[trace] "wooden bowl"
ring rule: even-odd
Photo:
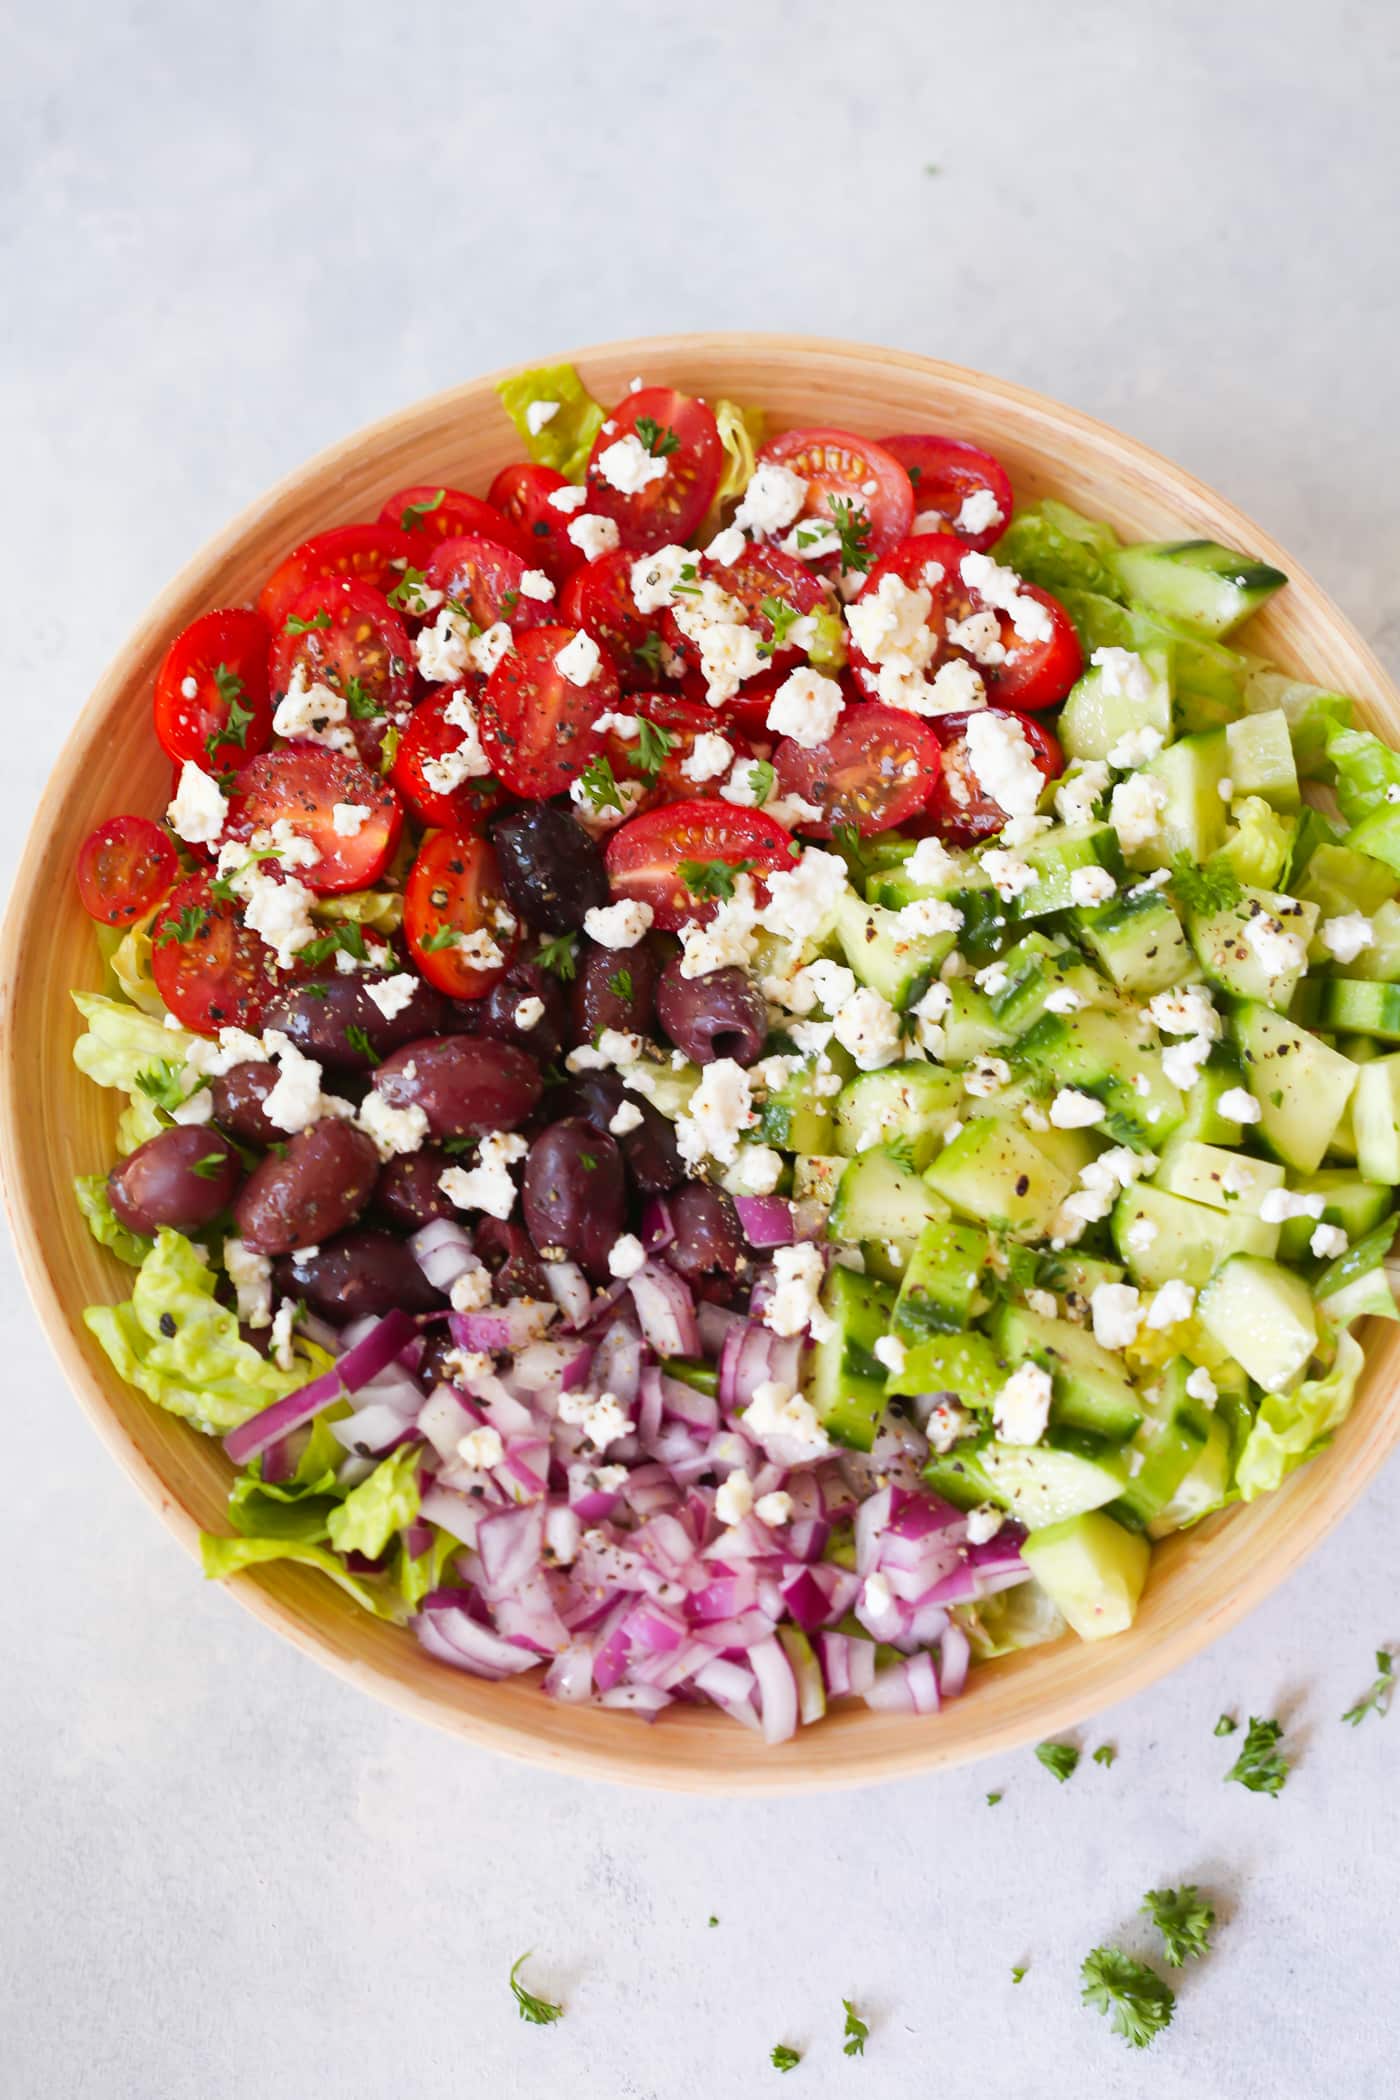
[[[220,1448],[121,1383],[80,1324],[82,1306],[126,1296],[129,1273],[90,1239],[70,1194],[71,1176],[110,1164],[117,1097],[86,1082],[70,1062],[76,1019],[68,993],[100,983],[97,948],[71,879],[76,848],[93,824],[121,808],[157,812],[168,795],[169,767],[150,730],[151,679],[170,638],[206,608],[249,601],[281,555],[324,526],[373,516],[394,488],[439,480],[480,491],[520,447],[486,377],[404,410],[325,451],[241,515],[174,579],[115,658],[77,722],[38,810],[17,880],[4,940],[2,1113],[5,1194],[28,1285],[64,1370],[107,1445],[192,1554],[200,1527],[223,1530],[230,1468]],[[485,1746],[588,1775],[670,1788],[754,1793],[864,1784],[1003,1750],[1064,1728],[1150,1683],[1233,1624],[1295,1569],[1356,1498],[1400,1434],[1394,1387],[1400,1328],[1374,1325],[1356,1405],[1332,1448],[1266,1500],[1222,1515],[1159,1546],[1137,1623],[1127,1635],[1093,1646],[1072,1639],[1001,1661],[975,1674],[968,1693],[934,1718],[901,1718],[849,1705],[777,1749],[714,1712],[673,1711],[649,1727],[626,1715],[553,1703],[532,1679],[484,1683],[432,1662],[410,1634],[369,1619],[313,1572],[280,1566],[235,1579],[238,1600],[309,1655],[398,1708]],[[1400,699],[1356,633],[1285,551],[1219,496],[1147,449],[1085,416],[1018,387],[917,356],[822,340],[756,335],[698,335],[621,343],[573,353],[587,383],[604,402],[622,397],[632,376],[764,407],[775,426],[828,423],[871,434],[920,428],[954,432],[993,449],[1007,465],[1020,499],[1050,492],[1136,536],[1206,535],[1262,556],[1288,572],[1291,585],[1252,626],[1251,643],[1284,666],[1356,697],[1371,724],[1400,739]]]

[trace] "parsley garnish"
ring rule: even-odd
[[[172,1113],[185,1099],[179,1068],[169,1060],[159,1060],[155,1064],[139,1070],[134,1077],[135,1087],[149,1098],[156,1106]]]
[[[421,503],[405,505],[401,513],[401,527],[404,532],[411,533],[417,528],[423,518],[440,508],[444,501],[446,492],[444,488],[439,488],[430,500]]]
[[[201,1178],[214,1179],[228,1163],[229,1155],[221,1151],[216,1151],[205,1155],[191,1166],[190,1171]]]
[[[254,719],[254,710],[243,705],[243,696],[246,689],[241,679],[222,662],[214,667],[212,675],[220,697],[227,710],[223,728],[211,731],[205,740],[205,749],[211,761],[216,761],[219,746],[232,744],[245,749],[248,728]]]
[[[1013,1984],[1019,1984],[1023,1979],[1027,1971],[1028,1965],[1020,1965],[1012,1967],[1011,1974]]]
[[[1371,1711],[1382,1717],[1389,1711],[1396,1680],[1393,1658],[1390,1652],[1378,1649],[1375,1654],[1377,1676],[1363,1698],[1341,1717],[1346,1724],[1357,1727]]]
[[[639,771],[651,775],[657,773],[678,741],[678,736],[639,716],[634,762]]]
[[[845,2016],[843,2053],[849,2056],[863,2056],[865,2043],[869,2035],[869,2026],[858,2015],[851,2001],[842,1999]]]
[[[1093,1762],[1107,1768],[1111,1767],[1116,1759],[1117,1753],[1115,1745],[1103,1744],[1096,1748],[1093,1754]]]
[[[801,2053],[785,2044],[778,2044],[772,2050],[770,2060],[773,2066],[781,2072],[785,2073],[796,2067],[801,2061]]]
[[[366,1030],[358,1024],[348,1024],[344,1030],[344,1038],[348,1047],[368,1060],[375,1067],[383,1061],[370,1043]]]
[[[313,630],[328,630],[332,623],[332,617],[329,611],[323,608],[304,620],[294,615],[289,615],[285,622],[285,631],[292,635],[303,635]]]
[[[747,775],[755,807],[762,807],[771,796],[776,782],[776,771],[772,763],[766,760],[751,760],[748,765]]]
[[[1172,2020],[1176,1994],[1154,1971],[1111,1945],[1093,1949],[1081,1966],[1082,2002],[1108,2015],[1115,2032],[1136,2049],[1146,2047]]]
[[[758,865],[753,859],[742,859],[736,862],[717,858],[704,861],[683,859],[678,866],[679,879],[692,896],[698,899],[712,898],[730,900],[734,895],[735,878]]]
[[[1219,1717],[1212,1733],[1217,1737],[1225,1737],[1235,1732],[1238,1725],[1234,1719],[1223,1712]]]
[[[1237,1781],[1251,1791],[1277,1795],[1286,1783],[1290,1767],[1288,1761],[1274,1748],[1283,1735],[1282,1725],[1275,1719],[1263,1719],[1251,1716],[1244,1745],[1235,1763],[1225,1777],[1227,1781]]]
[[[862,887],[871,865],[861,834],[856,824],[844,822],[832,825],[831,841],[846,863],[853,886]]]
[[[761,599],[760,612],[771,623],[772,631],[770,640],[759,645],[758,654],[765,656],[774,655],[785,646],[787,636],[800,617],[796,609],[777,596],[769,595]]]
[[[432,933],[423,937],[420,944],[425,952],[437,952],[457,944],[461,938],[459,930],[441,923]]]
[[[620,1000],[630,1000],[633,994],[633,980],[630,970],[620,969],[612,974],[607,982],[607,989]]]
[[[1004,1797],[1003,1792],[999,1790],[998,1791],[990,1792],[985,1796],[987,1805],[992,1806],[998,1805]]]
[[[647,635],[643,642],[633,647],[632,655],[639,662],[654,676],[660,675],[664,645],[660,633],[653,631]]]
[[[653,457],[664,458],[679,450],[680,438],[670,426],[661,426],[652,418],[643,416],[637,418],[634,427],[635,433]]]
[[[529,1950],[513,1963],[510,1973],[510,1987],[515,1997],[521,2018],[530,2024],[543,2025],[551,2024],[561,2018],[564,2010],[562,2005],[539,1997],[532,1993],[519,1981],[518,1972],[530,1955]]]
[[[1151,1917],[1162,1937],[1165,1959],[1171,1966],[1180,1967],[1189,1959],[1196,1959],[1210,1951],[1210,1935],[1215,1923],[1215,1913],[1211,1903],[1201,1899],[1199,1889],[1194,1885],[1187,1884],[1178,1889],[1148,1890],[1140,1907],[1142,1913]]]
[[[885,1139],[884,1150],[906,1173],[912,1174],[916,1171],[912,1141],[906,1134]]]
[[[711,1914],[707,1921],[708,1926],[712,1928],[717,1927],[719,1923],[719,1919],[717,1915]]]
[[[348,712],[351,718],[357,720],[371,720],[382,716],[385,711],[376,698],[356,675],[351,675],[345,682],[344,689]]]
[[[1059,1783],[1065,1783],[1076,1768],[1080,1758],[1080,1752],[1074,1745],[1046,1740],[1035,1746],[1034,1755]]]
[[[353,922],[344,922],[337,925],[299,950],[302,959],[313,967],[320,964],[341,949],[362,963],[369,960],[361,926]]]
[[[580,777],[581,787],[596,811],[610,805],[620,811],[624,809],[624,800],[610,761],[604,754],[597,754],[585,767]]]
[[[870,550],[871,522],[867,513],[851,498],[831,497],[829,501],[830,518],[840,541],[840,562],[843,569],[864,573],[868,569],[872,558]]]
[[[567,932],[546,943],[537,951],[534,960],[537,964],[556,975],[564,982],[572,981],[576,973],[576,951],[577,935],[573,932]]]
[[[400,581],[386,594],[389,604],[399,609],[421,612],[427,609],[424,593],[426,582],[425,572],[410,565],[405,568]]]
[[[204,906],[184,905],[175,919],[166,921],[156,938],[155,945],[164,945],[171,942],[186,944],[194,940],[210,922],[211,914]]]
[[[1228,865],[1217,863],[1196,864],[1187,853],[1175,855],[1172,864],[1171,885],[1178,901],[1190,912],[1211,913],[1229,910],[1240,902],[1243,892],[1239,879]]]

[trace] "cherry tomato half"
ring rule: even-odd
[[[307,683],[321,683],[348,697],[348,725],[365,762],[377,765],[387,724],[405,722],[412,704],[414,681],[412,648],[406,627],[381,592],[366,584],[325,579],[312,584],[298,597],[273,641],[270,663],[273,690],[280,696],[287,691],[300,665]]]
[[[577,513],[561,511],[548,501],[558,490],[572,487],[565,477],[550,467],[521,461],[504,467],[494,478],[488,494],[489,505],[519,529],[525,543],[518,549],[546,572],[560,588],[584,561],[583,553],[568,537],[569,518]]]
[[[294,742],[260,756],[243,771],[230,798],[226,837],[246,840],[256,830],[286,819],[294,833],[310,842],[321,856],[315,864],[292,871],[309,889],[324,895],[371,887],[391,861],[402,827],[403,811],[392,788],[356,758],[312,742]],[[337,830],[333,814],[338,803],[368,810],[352,836]]]
[[[640,767],[641,739],[608,732],[608,755],[617,776],[641,778],[652,792],[651,800],[678,801],[692,799],[698,794],[712,795],[735,759],[754,756],[748,738],[706,704],[664,691],[633,696],[621,711],[635,713],[663,732],[669,747],[659,767],[651,772]],[[701,782],[685,770],[694,753],[697,739],[712,735],[721,736],[731,751],[721,770]]]
[[[489,776],[471,777],[448,791],[432,785],[425,768],[460,748],[464,740],[464,727],[447,719],[447,708],[463,693],[475,704],[486,686],[485,678],[478,676],[436,688],[413,712],[401,736],[389,780],[411,813],[421,824],[469,830],[505,798],[499,783]]]
[[[645,812],[622,825],[610,838],[604,856],[613,893],[650,903],[656,925],[669,931],[690,920],[704,921],[713,917],[722,888],[707,864],[723,862],[736,871],[751,872],[761,893],[766,875],[795,867],[798,848],[785,828],[759,810],[737,807],[718,799],[677,802]]]
[[[617,705],[619,684],[610,658],[600,649],[598,668],[587,684],[577,684],[559,669],[556,659],[584,630],[560,626],[537,627],[519,636],[491,675],[480,710],[481,739],[498,778],[512,793],[531,800],[563,793],[602,748],[603,740],[593,726],[596,715]]]
[[[555,616],[552,587],[548,600],[531,595],[522,587],[530,564],[509,546],[475,535],[464,535],[443,541],[430,557],[425,574],[427,584],[466,608],[472,620],[483,631],[502,620],[517,632],[540,625]]]
[[[163,749],[177,764],[189,759],[209,771],[221,772],[236,768],[267,747],[273,733],[268,669],[269,629],[262,615],[247,608],[214,610],[199,617],[174,640],[157,673],[154,692],[154,728]]]
[[[276,987],[271,965],[272,951],[242,921],[242,905],[214,896],[209,875],[199,875],[180,884],[169,896],[153,923],[151,965],[155,984],[166,1005],[185,1028],[202,1035],[214,1035],[225,1025],[257,1029],[264,1004]]]
[[[436,831],[420,849],[406,882],[404,929],[414,961],[426,980],[452,999],[467,1000],[481,996],[496,984],[509,966],[519,941],[519,926],[504,900],[494,848],[482,837],[451,830]],[[501,953],[501,963],[485,967],[470,959],[469,945],[477,934],[486,934]]]
[[[877,561],[909,532],[914,512],[914,493],[905,467],[879,444],[835,428],[790,429],[763,446],[758,458],[784,465],[809,483],[803,516],[833,517],[832,503],[854,506],[869,524],[861,540],[862,552],[869,561]]]
[[[927,803],[927,813],[938,835],[953,846],[969,846],[997,834],[1008,820],[1008,812],[986,792],[972,768],[968,754],[967,727],[972,715],[961,712],[934,717],[930,725],[942,748],[942,770]],[[1057,739],[1040,719],[1006,708],[994,707],[976,712],[1000,715],[1017,724],[1028,746],[1030,758],[1045,781],[1057,777],[1064,769],[1063,751]]]
[[[627,397],[597,434],[587,472],[590,509],[616,521],[624,547],[647,553],[667,544],[686,542],[709,510],[718,487],[724,456],[713,414],[703,403],[668,388],[645,388]],[[637,490],[619,490],[605,475],[601,463],[610,448],[632,435],[662,470]]]
[[[491,502],[457,489],[430,483],[403,488],[387,499],[380,512],[379,524],[400,529],[411,541],[413,565],[421,568],[442,541],[468,535],[482,537],[511,548],[529,561],[533,553],[523,532]]]
[[[660,676],[662,642],[660,630],[651,618],[637,612],[630,582],[634,553],[620,549],[576,570],[565,586],[560,603],[560,618],[584,629],[610,654],[623,691],[653,687]]]
[[[89,916],[109,926],[123,926],[148,913],[169,888],[178,871],[178,857],[167,834],[149,818],[128,814],[113,817],[94,829],[84,841],[77,856],[76,877],[81,901]]]
[[[1050,623],[1050,634],[1023,639],[1010,619],[1001,615],[1001,638],[1005,652],[1004,661],[984,672],[990,697],[1000,704],[1022,711],[1043,711],[1062,702],[1083,671],[1083,654],[1077,633],[1065,610],[1051,594],[1035,585],[1022,582],[1017,589],[1021,597],[1032,599],[1044,608]]]
[[[830,740],[809,750],[788,738],[779,743],[773,757],[779,794],[800,797],[821,810],[821,818],[801,827],[802,831],[828,837],[837,825],[854,825],[862,835],[873,835],[901,825],[923,807],[934,792],[942,769],[942,749],[934,730],[908,712],[861,701],[847,706]]]
[[[404,569],[413,561],[414,545],[408,536],[390,525],[362,523],[333,528],[306,541],[287,556],[264,585],[258,600],[258,609],[274,631],[281,628],[299,596],[311,583],[331,578],[368,583],[386,594],[401,580]]]
[[[913,486],[915,507],[914,533],[952,532],[978,551],[987,551],[1006,529],[1012,515],[1013,497],[1010,479],[996,457],[965,441],[935,434],[908,434],[882,439],[883,447],[905,467]],[[975,527],[958,525],[962,506],[971,500],[974,514],[987,520]],[[988,502],[995,505],[995,516],[988,512]]]

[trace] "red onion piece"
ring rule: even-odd
[[[665,1357],[689,1357],[698,1354],[700,1344],[694,1302],[690,1290],[679,1276],[663,1264],[650,1261],[628,1284],[645,1340],[659,1355]]]
[[[278,1440],[310,1420],[322,1408],[347,1393],[354,1393],[394,1361],[402,1348],[417,1334],[411,1317],[395,1308],[376,1321],[374,1327],[342,1355],[332,1369],[259,1412],[225,1436],[223,1446],[230,1459],[241,1467]]]
[[[757,1644],[749,1650],[749,1659],[758,1684],[763,1734],[769,1744],[786,1741],[796,1733],[798,1722],[798,1704],[797,1687],[792,1667],[782,1646],[774,1637]]]
[[[750,1246],[758,1250],[793,1244],[794,1228],[792,1208],[784,1198],[773,1196],[749,1196],[739,1195],[734,1200],[740,1222]]]

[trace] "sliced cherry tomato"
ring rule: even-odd
[[[452,830],[436,831],[421,847],[405,884],[405,932],[415,964],[428,982],[451,998],[465,1000],[477,998],[492,988],[508,968],[520,939],[518,923],[505,903],[495,851],[485,838]],[[479,934],[486,934],[500,952],[501,962],[484,968],[463,952]]]
[[[736,872],[751,872],[761,893],[766,875],[794,867],[798,850],[789,832],[760,810],[737,807],[719,799],[671,803],[630,819],[610,837],[605,856],[610,885],[617,896],[640,899],[651,905],[656,926],[672,931],[686,921],[711,919],[729,880],[712,865],[723,862]]]
[[[830,740],[809,750],[788,738],[779,743],[773,757],[780,795],[800,797],[821,810],[821,817],[800,829],[828,837],[837,825],[854,825],[862,835],[872,835],[901,825],[923,807],[935,790],[942,768],[942,750],[934,730],[907,712],[861,701],[846,707]]]
[[[549,600],[530,595],[522,586],[530,564],[510,547],[475,535],[466,535],[443,541],[430,558],[425,572],[427,583],[467,609],[473,622],[483,631],[501,620],[517,632],[538,626],[557,616],[552,590]]]
[[[1008,820],[1008,812],[986,792],[970,766],[967,741],[968,712],[957,712],[935,717],[930,724],[943,750],[942,770],[927,803],[927,812],[939,836],[955,846],[970,846],[999,832]],[[976,712],[998,714],[1018,724],[1030,748],[1030,757],[1045,781],[1057,777],[1064,769],[1063,751],[1057,739],[1039,718],[998,706]]]
[[[556,659],[584,630],[550,625],[521,634],[490,677],[480,711],[481,738],[498,778],[514,794],[534,800],[565,792],[604,744],[593,725],[597,714],[616,706],[620,687],[610,658],[600,649],[598,669],[586,685],[576,684],[559,669]]]
[[[1050,593],[1024,581],[1018,587],[1018,596],[1035,600],[1047,613],[1052,631],[1047,635],[1023,640],[1009,617],[999,614],[1004,655],[1002,663],[983,669],[989,694],[997,703],[1023,711],[1041,711],[1058,705],[1082,673],[1083,655],[1077,633],[1066,611]]]
[[[297,598],[311,583],[329,578],[365,582],[386,593],[396,586],[416,552],[409,537],[391,525],[362,523],[333,528],[304,542],[285,558],[262,588],[257,607],[274,632],[282,627]]]
[[[686,542],[709,510],[718,487],[724,456],[713,414],[702,402],[668,388],[645,388],[627,397],[596,436],[587,473],[590,509],[616,521],[624,547],[647,553],[667,544]],[[620,490],[606,476],[601,463],[610,448],[631,436],[663,471],[635,490]]]
[[[92,918],[111,926],[123,926],[148,913],[168,889],[178,873],[178,858],[167,834],[149,818],[128,814],[110,818],[87,836],[77,855],[76,876],[82,905]]]
[[[988,550],[1006,529],[1012,515],[1013,497],[1009,476],[995,456],[963,440],[932,434],[896,435],[882,440],[883,447],[905,467],[913,486],[915,507],[914,533],[952,532],[978,551]],[[975,515],[986,520],[975,527],[958,524],[963,505],[971,500]],[[995,506],[995,515],[988,514],[988,498]]]
[[[413,653],[407,629],[381,592],[366,584],[322,579],[298,597],[273,641],[270,665],[273,690],[279,697],[287,692],[299,665],[308,684],[320,682],[347,697],[348,724],[364,761],[377,766],[386,727],[407,721],[414,690]]]
[[[584,629],[605,649],[614,663],[623,691],[655,687],[661,673],[663,643],[660,630],[652,619],[637,612],[629,578],[635,555],[621,548],[577,570],[565,586],[560,603],[560,618]]]
[[[574,511],[562,511],[548,501],[558,490],[572,487],[565,477],[550,467],[522,461],[503,468],[493,480],[488,496],[489,504],[519,529],[526,544],[518,549],[541,568],[561,587],[585,559],[582,551],[569,539],[567,528]]]
[[[809,484],[803,515],[830,518],[857,524],[859,515],[867,529],[855,533],[863,561],[846,565],[856,568],[879,559],[910,532],[915,505],[913,488],[903,465],[879,444],[835,428],[807,428],[786,431],[763,447],[759,459],[783,464]]]
[[[774,696],[791,674],[791,666],[781,662],[777,667],[763,672],[744,682],[735,696],[718,709],[710,711],[717,716],[717,724],[727,735],[736,729],[761,755],[778,741],[767,723],[767,716]],[[698,690],[703,697],[703,682]]]
[[[704,561],[701,571],[744,605],[751,625],[757,629],[765,643],[771,643],[774,631],[774,611],[785,629],[784,610],[798,616],[809,614],[830,602],[827,590],[806,564],[774,547],[752,543],[737,562],[722,564]],[[797,654],[796,650],[779,648],[778,657]]]
[[[481,676],[436,688],[413,712],[401,736],[390,774],[391,783],[415,818],[425,826],[451,826],[468,831],[505,798],[500,784],[489,776],[471,777],[449,791],[433,787],[425,770],[428,765],[459,749],[464,740],[464,726],[446,719],[448,706],[464,692],[474,703],[478,701],[487,681]]]
[[[151,965],[156,987],[167,1006],[185,1028],[202,1035],[213,1035],[226,1026],[258,1028],[264,1003],[277,987],[272,971],[272,952],[255,932],[243,925],[241,905],[214,896],[209,875],[198,875],[177,886],[153,921]]]
[[[624,737],[610,730],[607,748],[615,773],[641,779],[652,792],[651,800],[691,800],[698,794],[713,795],[734,759],[754,756],[748,738],[706,704],[663,691],[633,696],[621,711],[635,713],[662,732],[669,746],[658,768],[651,770],[641,767],[642,737]],[[692,757],[698,738],[717,734],[730,746],[731,754],[720,771],[699,782],[684,769]]]
[[[179,635],[167,653],[155,678],[154,727],[164,751],[178,764],[189,759],[208,771],[225,772],[244,764],[268,745],[273,731],[268,668],[269,631],[265,619],[253,610],[238,608],[212,611],[199,617]]]
[[[486,538],[514,550],[529,562],[533,554],[526,535],[491,502],[454,488],[428,483],[399,490],[386,501],[381,510],[379,523],[400,529],[412,543],[414,565],[420,568],[443,541],[468,535]]]
[[[230,801],[225,836],[242,840],[284,818],[294,833],[310,842],[321,856],[315,864],[292,871],[308,888],[325,895],[371,887],[391,860],[402,828],[403,811],[392,788],[356,758],[311,742],[293,742],[257,758],[240,775]],[[333,813],[339,803],[368,810],[353,836],[336,829]]]

